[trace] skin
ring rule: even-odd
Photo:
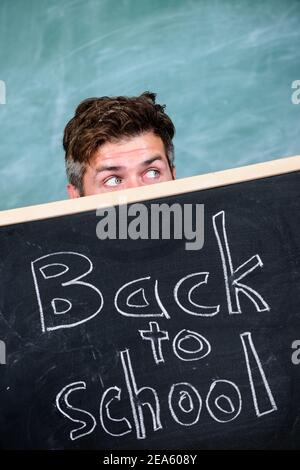
[[[94,154],[89,163],[83,178],[83,182],[84,196],[93,195],[118,190],[131,188],[168,181],[172,180],[176,178],[176,168],[170,169],[163,142],[160,137],[156,136],[153,132],[148,132],[125,140],[122,140],[113,143],[109,142],[100,147]],[[79,198],[80,194],[78,189],[69,183],[67,189],[70,198]]]

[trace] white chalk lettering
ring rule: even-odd
[[[155,281],[154,286],[150,276],[140,278],[129,282],[120,287],[115,295],[114,304],[116,309],[121,315],[132,317],[159,317],[164,316],[169,319],[170,317],[163,305],[158,294],[158,280]],[[145,298],[145,291],[147,292],[147,296]],[[136,288],[136,284],[141,287]]]
[[[168,402],[170,411],[172,416],[176,422],[182,425],[186,426],[190,426],[198,422],[202,406],[202,400],[198,392],[195,387],[188,383],[184,382],[181,383],[177,383],[172,385],[168,397]]]
[[[212,383],[206,398],[206,403],[207,409],[211,417],[215,420],[220,423],[224,423],[229,422],[237,418],[241,411],[242,403],[241,395],[239,389],[236,384],[228,380],[217,380]],[[218,392],[217,389],[221,387],[228,391],[222,393]]]
[[[84,323],[93,318],[100,312],[103,306],[103,297],[100,291],[96,287],[89,283],[79,280],[88,275],[93,269],[92,262],[84,255],[74,252],[58,252],[43,256],[35,260],[31,264],[31,268],[39,307],[42,331],[50,331],[62,328],[70,328],[80,324]],[[95,302],[95,298],[98,306],[97,310],[90,312],[88,306],[89,301]],[[77,304],[71,300],[73,297],[81,300]],[[86,310],[82,305],[82,298],[86,300]],[[45,260],[48,262],[50,258],[54,263],[43,264]],[[66,308],[61,308],[63,303]],[[57,267],[63,268],[58,271]],[[62,294],[58,298],[57,294]],[[47,327],[45,317],[47,317]],[[83,265],[85,270],[82,269]]]
[[[277,410],[276,404],[269,385],[268,383],[260,360],[252,340],[252,336],[250,332],[246,332],[240,335],[246,362],[251,389],[256,415],[259,417]],[[260,404],[259,402],[258,395],[260,398]],[[265,410],[261,410],[264,406]],[[254,385],[256,381],[257,385]]]
[[[137,439],[146,439],[146,431],[144,421],[143,407],[147,406],[151,413],[153,425],[153,430],[156,431],[163,428],[160,419],[160,405],[158,395],[155,389],[151,387],[143,387],[138,390],[135,378],[128,349],[120,352],[123,370],[126,384],[129,395],[132,412],[136,430]]]
[[[269,311],[270,309],[268,305],[261,295],[253,289],[246,285],[241,283],[240,281],[256,268],[264,266],[260,258],[257,254],[235,269],[233,267],[232,259],[229,247],[225,224],[225,212],[222,211],[213,216],[213,225],[218,244],[221,257],[225,280],[225,284],[228,307],[229,314],[236,314],[241,313],[241,308],[239,298],[239,294],[242,293],[250,299],[258,312]]]
[[[186,312],[193,315],[202,316],[213,316],[218,313],[220,309],[220,305],[214,306],[206,306],[200,305],[193,301],[191,297],[193,293],[197,287],[203,284],[207,284],[209,273],[207,272],[198,272],[186,276],[179,281],[177,283],[174,289],[174,296],[175,300],[181,309]],[[200,279],[200,282],[194,284],[195,277]]]
[[[51,305],[53,309],[54,314],[58,315],[67,313],[72,307],[72,303],[68,300],[63,298],[55,298],[51,300]]]
[[[126,434],[131,432],[132,428],[131,424],[125,417],[121,418],[113,418],[110,413],[110,409],[111,403],[115,400],[120,401],[121,391],[119,387],[113,386],[115,387],[111,387],[104,392],[100,404],[100,421],[104,430],[108,434],[112,436],[122,436]]]
[[[173,341],[173,350],[176,356],[183,361],[193,361],[201,359],[205,357],[209,354],[211,350],[211,346],[207,339],[203,336],[196,332],[187,329],[183,329],[176,335]],[[185,342],[188,344],[192,342],[196,344],[196,347],[193,349],[189,349],[181,344]]]
[[[70,432],[70,438],[72,441],[92,433],[96,425],[96,421],[92,414],[86,411],[72,406],[68,401],[69,395],[73,392],[77,390],[86,389],[86,383],[82,381],[78,381],[70,384],[63,388],[58,394],[56,398],[56,405],[59,411],[66,417],[72,421],[76,423],[80,423],[82,425],[75,429]],[[81,419],[77,419],[70,414],[71,410],[73,414],[77,415],[81,415]]]
[[[161,344],[162,340],[168,340],[169,336],[167,331],[161,331],[157,322],[150,322],[149,324],[150,330],[139,330],[141,337],[145,340],[151,340],[151,346],[154,359],[156,364],[158,364],[161,362],[165,362],[162,352],[162,346]]]

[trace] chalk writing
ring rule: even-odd
[[[201,423],[204,406],[211,420],[222,425],[236,420],[243,410],[243,402],[240,387],[232,378],[212,378],[209,388],[205,391],[189,381],[171,382],[166,396],[162,397],[154,384],[143,385],[135,372],[135,351],[129,348],[118,350],[119,362],[124,383],[124,387],[111,383],[99,396],[99,420],[90,411],[71,405],[71,396],[86,393],[87,381],[79,378],[61,389],[55,399],[57,410],[76,425],[69,433],[71,441],[83,438],[93,433],[98,423],[106,435],[118,438],[134,433],[137,440],[144,440],[152,433],[161,432],[166,426],[162,411],[161,401],[167,402],[169,415],[177,425],[187,427]],[[49,332],[63,328],[73,328],[94,319],[103,308],[105,302],[100,279],[97,286],[88,281],[88,276],[93,270],[93,261],[88,257],[78,252],[62,251],[44,255],[31,263],[32,274],[40,313],[42,332]],[[184,364],[196,362],[203,364],[205,359],[213,353],[214,345],[208,334],[197,329],[183,328],[171,334],[168,327],[162,328],[157,321],[150,321],[145,329],[137,328],[137,336],[147,350],[151,350],[154,368],[168,366],[165,352],[168,347],[168,359],[171,355]],[[256,254],[234,269],[225,220],[225,212],[221,211],[212,217],[212,224],[218,247],[218,257],[223,276],[226,294],[225,306],[230,316],[242,313],[240,298],[242,294],[250,300],[256,312],[270,312],[270,307],[261,294],[245,283],[244,279],[256,269],[264,267],[260,255]],[[168,311],[160,294],[159,278],[147,275],[126,282],[116,289],[112,304],[116,313],[132,321],[156,317],[170,325],[172,314]],[[253,412],[257,418],[276,411],[277,406],[259,355],[255,347],[251,331],[241,332],[238,338],[241,352],[244,357],[245,376],[253,403]],[[186,314],[211,321],[222,311],[222,304],[201,305],[195,297],[208,285],[210,273],[205,270],[185,274],[170,287],[170,293],[179,309]],[[128,402],[126,415],[120,411],[120,404]],[[80,308],[84,301],[85,309]]]

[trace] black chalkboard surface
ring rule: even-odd
[[[250,171],[248,180],[227,184],[220,174],[215,187],[196,191],[187,183],[187,192],[148,200],[143,203],[149,208],[151,203],[204,204],[204,246],[197,250],[186,250],[184,239],[99,240],[96,235],[97,218],[94,210],[8,224],[2,224],[0,231],[0,338],[6,346],[6,363],[0,365],[0,441],[3,449],[213,449],[300,448],[300,355],[297,350],[300,341],[300,170],[299,157],[293,160],[292,170],[285,159],[266,177],[255,178],[255,169]]]

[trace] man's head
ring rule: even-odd
[[[165,107],[155,103],[155,93],[146,92],[137,97],[111,97],[91,98],[84,101],[77,107],[74,117],[70,120],[65,129],[63,143],[65,151],[66,167],[68,179],[68,193],[71,198],[95,194],[104,192],[171,180],[175,178],[174,149],[172,141],[175,131],[172,121],[164,111]]]

